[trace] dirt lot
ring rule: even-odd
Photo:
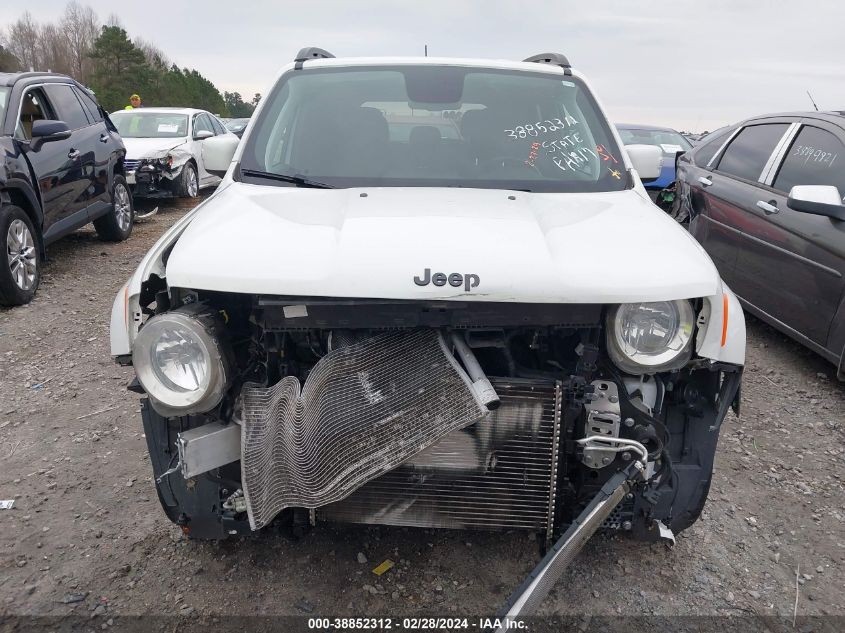
[[[157,502],[140,422],[138,396],[125,390],[133,371],[112,364],[108,349],[108,318],[113,296],[156,237],[186,211],[173,205],[137,228],[128,243],[101,244],[92,230],[81,231],[51,248],[38,297],[30,306],[0,311],[0,499],[16,499],[13,510],[0,510],[0,614],[76,614],[108,617],[129,614],[492,614],[537,560],[538,543],[521,533],[489,534],[400,529],[319,526],[297,542],[275,535],[218,544],[189,542],[165,518]],[[547,601],[547,612],[581,617],[618,614],[701,615],[728,614],[793,616],[798,581],[798,614],[845,614],[845,386],[833,379],[833,367],[759,322],[749,322],[749,355],[741,420],[730,415],[723,429],[713,486],[703,519],[679,537],[676,548],[633,543],[611,535],[596,536]],[[398,564],[379,578],[370,569],[388,557]]]

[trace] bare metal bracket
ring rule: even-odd
[[[219,422],[214,422],[179,433],[176,442],[182,474],[185,480],[240,459],[241,439],[241,427],[236,424],[223,424]]]
[[[618,387],[615,383],[605,380],[596,380],[591,383],[594,389],[594,399],[585,403],[585,409],[587,413],[584,435],[586,439],[592,438],[611,439],[619,437],[621,418]],[[583,450],[582,463],[592,469],[598,469],[606,467],[614,460],[618,451],[612,447],[601,446],[596,443],[588,443]]]

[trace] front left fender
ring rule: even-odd
[[[140,299],[143,285],[154,275],[163,279],[166,275],[164,256],[175,243],[203,205],[204,202],[184,216],[162,235],[141,261],[137,269],[117,294],[113,303],[110,322],[110,347],[112,357],[125,357],[131,354],[132,346],[142,322],[142,313]]]

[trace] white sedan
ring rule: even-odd
[[[219,184],[220,177],[208,172],[205,167],[203,155],[204,140],[217,136],[227,136],[237,140],[214,115],[202,110],[187,108],[162,108],[131,109],[114,112],[111,117],[125,143],[127,151],[125,162],[126,176],[135,196],[152,198],[169,197],[196,197],[202,188]]]

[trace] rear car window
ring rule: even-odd
[[[840,195],[845,195],[845,147],[834,134],[816,127],[804,126],[793,142],[773,183],[775,189],[788,193],[794,185],[828,185],[838,187]]]
[[[58,117],[67,124],[70,129],[73,130],[88,126],[90,123],[82,105],[76,95],[73,87],[67,84],[48,84],[44,87],[48,98],[56,109]]]
[[[745,128],[733,139],[718,163],[717,170],[749,181],[757,181],[774,149],[790,125],[786,123],[753,125]]]

